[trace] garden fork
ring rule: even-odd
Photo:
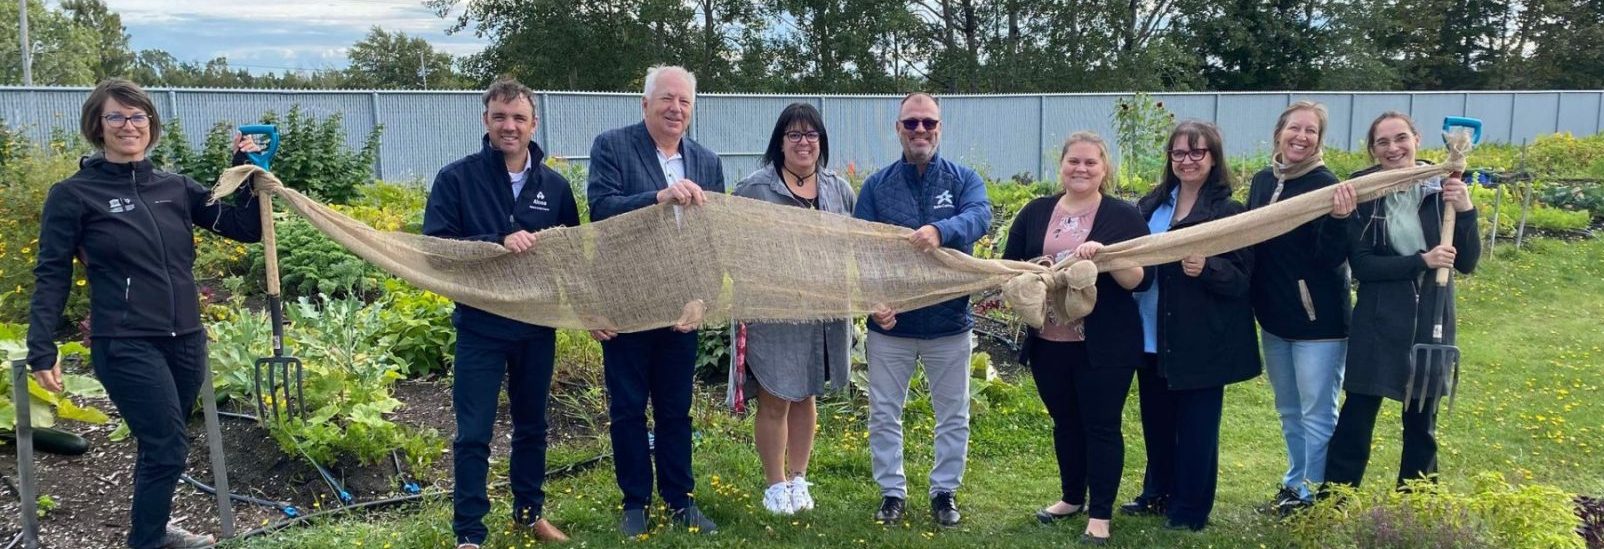
[[[272,331],[272,356],[257,359],[253,367],[253,387],[259,419],[265,422],[268,418],[279,419],[281,404],[285,414],[296,414],[296,417],[305,418],[304,390],[304,369],[300,359],[284,354],[283,329],[284,324],[271,194],[259,191],[258,195],[267,280],[267,301]],[[264,151],[247,153],[251,162],[265,170],[270,168],[272,157],[278,148],[279,135],[275,125],[244,125],[239,129],[242,135],[266,135],[267,147]]]
[[[1450,412],[1457,392],[1459,373],[1460,351],[1457,346],[1443,343],[1444,335],[1444,319],[1451,290],[1449,284],[1452,267],[1445,267],[1437,270],[1435,277],[1437,288],[1431,338],[1431,343],[1416,343],[1411,349],[1404,399],[1404,407],[1408,408],[1414,397],[1418,396],[1417,411],[1423,411],[1429,401],[1435,405],[1436,399],[1448,397]],[[1445,134],[1455,128],[1464,128],[1473,131],[1472,144],[1478,142],[1481,134],[1481,120],[1458,117],[1449,117],[1445,120],[1443,129]],[[1444,203],[1441,227],[1441,246],[1453,245],[1456,212]],[[1462,176],[1462,172],[1454,172],[1449,178],[1458,178]],[[1419,394],[1415,395],[1417,379],[1419,379]]]

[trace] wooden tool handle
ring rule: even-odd
[[[266,271],[267,293],[271,296],[281,296],[275,231],[272,210],[272,195],[266,191],[259,191],[258,196],[262,235],[262,241],[264,248]]]
[[[1454,242],[1455,221],[1458,213],[1444,199],[1443,208],[1443,217],[1440,228],[1441,232],[1441,246],[1452,246]],[[1436,274],[1436,284],[1440,287],[1446,287],[1450,276],[1451,267],[1439,268]],[[1448,177],[1452,179],[1462,178],[1462,172],[1453,172]]]

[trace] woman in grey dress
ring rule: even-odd
[[[746,395],[756,397],[755,441],[768,485],[763,506],[774,514],[790,514],[815,507],[805,475],[812,447],[817,416],[814,397],[847,385],[851,327],[847,320],[796,324],[778,323],[747,323],[746,328],[746,377],[735,381],[746,384]],[[795,103],[782,110],[758,169],[738,183],[734,195],[775,203],[850,216],[855,203],[855,194],[846,179],[827,169],[828,137],[819,111],[809,103]]]

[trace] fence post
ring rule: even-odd
[[[380,114],[378,102],[379,96],[379,92],[375,90],[370,95],[370,110],[371,114],[369,131],[379,127],[380,123]],[[381,180],[386,178],[383,159],[384,151],[383,139],[381,138],[379,142],[375,157],[375,172]]]
[[[539,123],[540,144],[549,155],[553,150],[552,146],[549,140],[549,130],[550,122],[547,117],[549,111],[547,105],[550,96],[545,92],[540,92],[538,95],[539,102],[537,114],[540,124]]]
[[[1046,95],[1038,95],[1038,146],[1037,150],[1038,162],[1037,181],[1045,181],[1047,150],[1045,139],[1046,135],[1045,102]]]

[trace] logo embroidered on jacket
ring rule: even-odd
[[[546,198],[543,191],[537,191],[537,193],[531,201],[530,209],[545,211],[549,211],[549,206],[545,199]]]
[[[108,208],[110,213],[122,213],[132,211],[135,209],[135,205],[131,199],[122,198],[124,199],[112,199],[108,200]]]
[[[935,201],[934,208],[951,208],[955,207],[953,201],[952,192],[949,190],[943,192],[935,197]]]

